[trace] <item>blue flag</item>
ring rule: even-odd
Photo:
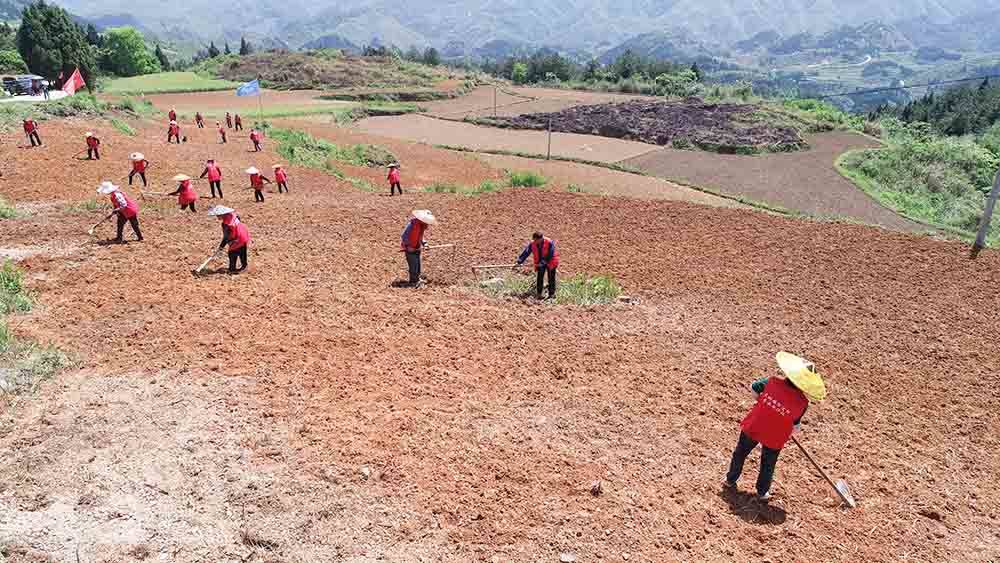
[[[246,83],[239,87],[236,91],[236,96],[255,96],[260,94],[260,89],[259,80],[256,79]]]

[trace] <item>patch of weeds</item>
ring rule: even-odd
[[[142,117],[149,117],[154,115],[157,111],[150,100],[140,100],[130,97],[124,97],[110,105],[110,109],[126,112]]]
[[[511,187],[530,187],[532,188],[545,186],[549,182],[547,178],[535,172],[529,171],[513,171],[515,172],[510,172],[508,182]]]
[[[104,209],[105,204],[94,199],[91,199],[81,202],[72,203],[65,206],[64,209],[67,213],[76,214],[90,214],[96,211]]]
[[[8,203],[4,198],[0,197],[0,219],[11,219],[17,217],[17,212],[15,207]]]
[[[343,175],[328,161],[333,160],[357,166],[376,168],[384,167],[396,162],[396,156],[381,146],[364,144],[350,145],[338,145],[323,139],[316,138],[302,131],[276,128],[269,132],[269,137],[277,142],[279,154],[294,164],[320,169],[339,177]]]
[[[11,261],[7,259],[0,270],[0,314],[21,313],[29,311],[33,304],[33,300],[23,282],[23,272]]]
[[[360,190],[368,192],[374,192],[378,191],[378,187],[368,180],[363,178],[352,178],[346,178],[346,181],[350,183],[354,187]]]
[[[110,121],[113,127],[120,132],[128,136],[135,136],[136,132],[129,124],[119,119],[115,118],[111,118]]]
[[[568,192],[573,193],[587,193],[589,190],[585,187],[580,185],[574,184],[569,184],[567,190]]]
[[[486,180],[475,186],[464,186],[448,183],[435,183],[424,188],[424,192],[435,193],[445,193],[460,194],[470,196],[482,195],[482,194],[499,192],[503,186],[492,180]]]
[[[608,304],[616,301],[622,294],[622,289],[614,277],[610,275],[589,276],[585,274],[579,274],[570,278],[559,280],[555,299],[547,302],[559,304],[589,305]],[[510,297],[527,298],[535,296],[535,276],[508,274],[489,280],[479,282],[478,286],[485,294],[498,298]]]

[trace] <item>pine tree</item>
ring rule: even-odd
[[[244,38],[246,37],[241,37],[241,44],[240,48],[239,53],[242,56],[250,55],[252,52],[252,48],[249,42]]]
[[[214,41],[212,43],[211,41],[207,51],[208,58],[212,58],[219,57],[220,53],[219,49],[215,46]]]
[[[102,39],[95,26],[92,23],[87,25],[86,34],[87,42],[91,45],[98,47],[102,47],[103,43]]]
[[[696,61],[691,65],[691,70],[695,75],[697,82],[702,82],[704,77],[703,71],[700,68]]]
[[[232,54],[229,45],[227,41],[224,46],[224,51],[223,51],[225,55],[229,55]]]

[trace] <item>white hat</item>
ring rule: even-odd
[[[422,222],[426,224],[431,225],[437,224],[437,221],[431,211],[427,210],[413,210],[413,217]]]
[[[220,205],[216,205],[207,211],[209,216],[220,216],[225,215],[229,213],[232,213],[236,210]]]
[[[388,165],[388,168],[399,168],[401,167],[399,163],[392,163]]]
[[[139,152],[133,152],[135,153],[131,153],[129,159],[135,161],[139,161],[144,160],[144,156],[143,153]]]
[[[119,187],[115,185],[110,181],[104,181],[97,187],[97,193],[107,195],[119,190]]]
[[[86,132],[85,135],[85,137],[93,137],[93,133],[91,132]]]
[[[184,174],[178,174],[171,179],[174,181],[182,181],[191,180],[191,177],[188,176]]]
[[[251,166],[250,168],[246,169],[246,173],[249,174],[258,174],[261,172],[255,167]]]
[[[281,164],[275,164],[271,166],[273,167],[271,168],[276,169],[281,168],[284,166]]]
[[[174,120],[172,120],[168,123],[171,125],[175,125],[178,123]]]

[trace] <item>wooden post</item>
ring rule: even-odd
[[[548,121],[548,144],[547,155],[546,160],[550,160],[551,156],[552,132],[552,122],[551,117]]]
[[[973,248],[973,252],[976,253],[986,246],[986,238],[990,230],[991,218],[997,201],[1000,196],[1000,171],[998,171],[994,185],[988,197],[985,207],[979,230]]]

